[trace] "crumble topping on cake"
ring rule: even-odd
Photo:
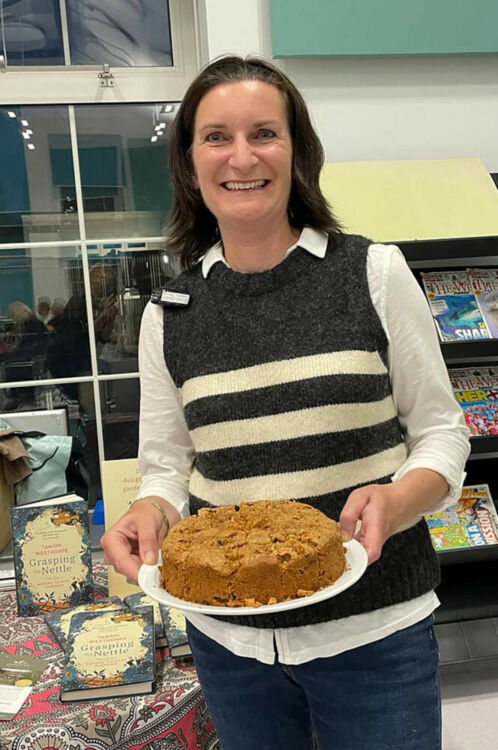
[[[345,555],[338,524],[313,507],[296,501],[270,501],[246,502],[240,505],[201,509],[198,514],[176,524],[165,539],[162,546],[161,582],[164,588],[172,595],[188,601],[221,606],[261,606],[309,595],[335,582],[345,570]]]

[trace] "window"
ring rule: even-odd
[[[105,459],[128,458],[137,454],[139,395],[137,352],[140,319],[151,292],[179,273],[179,261],[165,251],[165,228],[172,200],[168,163],[169,132],[180,100],[197,67],[193,7],[187,0],[144,0],[140,3],[96,3],[83,0],[2,0],[0,52],[5,57],[0,98],[0,362],[0,412],[66,407],[71,431],[83,433],[92,484],[91,502],[100,496],[100,462]],[[98,75],[106,63],[114,85],[102,86]]]

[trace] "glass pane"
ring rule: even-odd
[[[90,353],[80,251],[70,247],[54,247],[16,250],[0,250],[0,382],[11,382],[35,379],[73,377],[90,373]]]
[[[94,506],[96,498],[101,496],[100,470],[98,456],[93,388],[91,383],[73,383],[62,386],[45,386],[35,384],[31,387],[0,389],[0,416],[9,424],[9,417],[14,420],[19,412],[62,408],[66,406],[68,415],[67,424],[67,434],[76,437],[76,444],[83,457],[80,461],[83,465],[81,469],[71,473],[73,481],[79,485],[78,492],[84,496],[88,495],[89,503]],[[30,425],[23,423],[22,429],[30,429]],[[31,428],[37,429],[36,419]]]
[[[121,0],[115,3],[107,2],[96,3],[92,0],[66,0],[68,27],[72,64],[101,64],[108,63],[112,66],[169,66],[173,65],[169,17],[169,4],[167,0]]]
[[[74,177],[67,106],[0,107],[0,242],[21,242],[54,241],[79,239],[79,232],[74,184]]]
[[[64,58],[60,14],[59,0],[3,0],[3,29],[8,66],[53,65],[64,65]]]
[[[138,456],[138,425],[140,394],[139,378],[127,378],[123,379],[101,381],[100,386],[101,408],[103,424],[105,456],[106,460],[133,458]]]
[[[171,125],[178,105],[174,103],[147,105],[79,105],[75,107],[86,232],[88,238],[147,237],[162,235],[172,202],[172,190],[168,164],[168,150]]]
[[[160,243],[133,242],[108,244],[106,242],[88,246],[90,284],[92,292],[92,303],[99,374],[138,372],[138,339],[141,317],[152,290],[162,286],[179,272],[180,268],[178,259],[169,255]]]

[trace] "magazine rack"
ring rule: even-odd
[[[498,545],[440,552],[442,582],[437,592],[442,605],[435,614],[442,664],[454,669],[473,662],[498,659],[498,580]],[[420,271],[449,269],[462,271],[468,267],[498,267],[498,237],[489,237],[397,243],[421,285]],[[466,484],[488,484],[496,505],[498,500],[498,435],[471,437],[471,453],[466,468]],[[498,367],[498,339],[441,343],[441,349],[446,364],[451,367]]]

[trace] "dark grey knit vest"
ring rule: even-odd
[[[247,500],[289,498],[309,503],[337,521],[350,491],[365,484],[386,483],[406,458],[406,449],[392,398],[387,366],[387,339],[369,294],[366,265],[369,240],[348,234],[339,240],[329,240],[325,259],[318,258],[298,247],[275,268],[257,274],[241,274],[218,262],[204,280],[200,264],[168,284],[169,290],[188,293],[191,299],[188,308],[164,308],[164,351],[166,364],[177,386],[182,389],[185,417],[195,448],[195,462],[190,484],[191,513],[206,505],[238,504]],[[415,526],[392,536],[384,545],[380,560],[371,565],[357,584],[332,599],[279,614],[221,617],[228,622],[259,627],[292,627],[328,621],[396,604],[426,593],[439,583],[439,566],[424,520]]]

